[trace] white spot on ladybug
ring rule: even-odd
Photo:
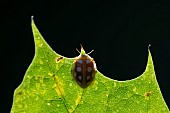
[[[87,67],[87,72],[91,72],[92,71],[92,67]]]
[[[89,64],[90,62],[90,60],[86,60],[86,63]]]
[[[85,79],[89,80],[90,78],[90,76],[86,76],[88,77]]]
[[[80,72],[82,71],[81,67],[77,67],[77,71]]]
[[[78,76],[78,79],[81,80],[82,80],[82,76]]]
[[[78,60],[77,62],[81,64],[83,63],[83,60]]]
[[[77,76],[75,72],[74,75],[75,78]]]

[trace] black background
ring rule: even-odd
[[[67,57],[74,57],[80,55],[74,48],[80,48],[80,44],[82,44],[87,53],[93,49],[96,50],[90,54],[96,61],[98,70],[104,74],[104,75],[117,80],[127,80],[136,78],[144,72],[147,61],[148,53],[148,45],[151,44],[151,52],[155,68],[156,76],[164,98],[168,106],[170,106],[170,65],[170,1],[142,0],[126,1],[118,0],[114,1],[108,0],[85,0],[87,1],[75,0],[69,1],[63,0],[47,1],[39,0],[35,1],[31,0],[30,1],[22,0],[9,0],[1,3],[1,22],[0,41],[1,55],[0,88],[1,100],[0,98],[2,113],[9,113],[12,105],[13,95],[15,88],[17,88],[22,81],[24,75],[34,56],[35,51],[31,25],[31,17],[33,14],[36,25],[47,42],[57,53]]]

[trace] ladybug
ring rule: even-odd
[[[81,52],[78,51],[78,49],[75,49],[81,54],[75,59],[72,69],[72,73],[73,77],[76,82],[80,87],[85,88],[89,86],[93,81],[95,77],[95,75],[97,71],[96,65],[95,62],[88,54],[90,54],[93,50],[87,54],[85,52],[82,46],[81,47]]]

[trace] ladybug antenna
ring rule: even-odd
[[[87,52],[88,56],[90,54],[95,50],[91,50],[88,54]]]
[[[76,47],[76,49],[80,54],[80,52]]]
[[[81,45],[80,43],[81,49],[83,49],[82,43]]]
[[[80,43],[81,49],[81,51],[79,51],[76,47],[76,49],[79,53],[83,55],[86,54],[81,44]]]
[[[76,49],[80,54],[85,55],[86,53],[84,49],[83,48],[82,44],[80,44],[81,48],[81,52],[80,53],[76,47]],[[92,52],[95,50],[92,50],[88,53],[87,54],[93,53]]]

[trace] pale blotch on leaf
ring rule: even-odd
[[[54,74],[49,72],[48,75],[52,77]]]
[[[62,80],[60,79],[56,76],[55,75],[55,80],[57,84],[56,83],[56,88],[55,89],[58,95],[59,96],[60,96],[64,95],[64,91],[63,84]]]
[[[62,90],[59,88],[62,88],[55,83],[52,88],[54,88],[58,95],[59,96],[61,97],[62,95],[60,90]]]
[[[73,109],[68,109],[69,113],[73,113]]]
[[[56,65],[56,70],[59,70],[59,65]]]
[[[40,49],[43,45],[41,40],[37,40],[37,44],[39,48],[40,46]]]
[[[41,89],[40,94],[44,95],[47,91],[48,90],[42,90]]]
[[[98,85],[98,80],[97,82],[95,79],[94,84]]]
[[[95,89],[96,90],[99,88],[96,86]]]
[[[41,64],[43,64],[43,61],[41,60],[38,62]]]
[[[52,88],[56,88],[57,86],[57,84],[55,83]]]
[[[28,74],[27,78],[30,79],[33,77],[29,75]]]
[[[44,44],[39,44],[39,47],[42,47],[43,45]]]
[[[59,103],[58,105],[57,103],[57,107],[60,107]]]
[[[114,89],[116,86],[116,81],[114,81]]]
[[[40,83],[43,83],[43,77],[40,77],[39,79]]]
[[[137,89],[136,88],[135,86],[133,89],[133,90],[135,93]]]
[[[139,104],[139,101],[136,101],[137,104]]]
[[[75,102],[77,106],[80,102],[81,100],[81,95],[78,95],[78,97]]]
[[[69,83],[70,88],[72,85],[72,83]]]
[[[57,76],[55,76],[55,80],[58,85],[63,86],[63,82],[62,79],[61,79]]]
[[[37,96],[36,99],[36,101],[40,98]]]
[[[52,105],[50,104],[52,103],[47,103],[48,106]]]
[[[38,83],[36,83],[36,88],[39,89],[40,88],[40,84]]]
[[[81,99],[80,104],[83,104],[83,101]]]
[[[62,96],[61,91],[62,91],[60,86],[57,86],[55,89],[59,97],[61,97]]]
[[[108,95],[110,94],[106,94],[106,97],[110,96]]]

